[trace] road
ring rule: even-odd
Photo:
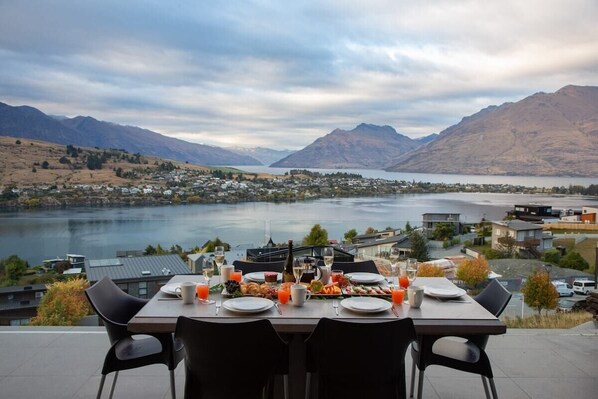
[[[514,292],[512,297],[503,314],[514,317],[515,316],[525,317],[537,313],[534,309],[528,307],[523,301],[523,295],[519,292]],[[571,297],[561,297],[559,300],[565,304],[570,301],[578,301],[583,300],[587,297],[584,295],[578,295],[576,294]]]

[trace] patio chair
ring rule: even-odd
[[[174,371],[177,365],[184,356],[184,348],[180,345],[175,345],[172,334],[168,333],[146,334],[136,336],[127,330],[127,323],[149,300],[134,297],[124,292],[109,277],[105,277],[84,291],[91,305],[104,324],[107,331],[111,346],[106,355],[102,369],[102,375],[97,395],[97,399],[101,397],[106,375],[115,371],[114,378],[110,392],[110,398],[112,398],[119,371],[136,368],[153,364],[166,364],[170,372],[170,383],[172,399],[176,398],[174,378]]]
[[[349,273],[362,272],[367,272],[372,273],[379,274],[378,268],[376,266],[375,262],[371,260],[364,260],[366,261],[346,262],[334,262],[332,266],[332,270],[343,270],[345,274]]]
[[[183,342],[187,355],[185,362],[186,379],[184,395],[185,399],[198,398],[220,399],[261,398],[273,393],[274,375],[284,375],[284,397],[288,398],[288,381],[289,361],[288,344],[281,339],[269,321],[265,319],[235,323],[218,323],[196,320],[181,316],[177,320],[175,337]]]
[[[248,273],[267,271],[274,271],[282,273],[284,268],[285,261],[265,262],[252,262],[237,260],[236,259],[233,263],[235,269],[238,269],[242,271],[244,275]]]
[[[433,336],[425,336],[421,338],[423,342],[421,346],[416,342],[412,343],[411,353],[413,361],[411,378],[410,397],[413,397],[416,371],[416,365],[419,370],[418,389],[418,399],[422,397],[424,374],[426,367],[432,365],[439,365],[463,371],[481,375],[486,398],[490,399],[486,378],[489,380],[493,398],[498,399],[493,377],[493,373],[489,359],[485,351],[489,335],[473,335],[471,336],[461,336],[462,339],[458,341],[449,337]],[[480,294],[473,298],[477,302],[496,317],[500,316],[508,304],[512,294],[503,287],[498,280],[494,279]]]
[[[322,318],[306,342],[306,367],[307,371],[306,382],[306,399],[310,397],[312,376],[316,377],[315,382],[318,397],[327,399],[376,398],[406,398],[405,365],[405,355],[408,345],[417,338],[411,318],[378,323],[350,322]]]

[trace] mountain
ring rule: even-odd
[[[517,102],[488,107],[441,132],[436,140],[400,157],[388,171],[406,172],[505,175],[568,176],[598,176],[598,87],[588,86],[567,86],[553,93],[537,93]]]
[[[427,144],[435,140],[439,135],[436,133],[426,136],[415,139],[417,142],[423,145],[423,144]]]
[[[323,168],[365,168],[378,169],[386,166],[399,156],[418,147],[419,143],[398,133],[391,126],[379,126],[368,124],[361,124],[349,131],[337,129],[323,137],[319,138],[311,144],[304,148],[271,165],[275,167]]]
[[[269,165],[282,159],[295,152],[291,150],[276,150],[268,148],[260,147],[251,148],[233,147],[228,148],[228,150],[244,155],[248,155],[259,161],[264,165]]]
[[[124,149],[132,153],[137,153],[197,164],[210,165],[260,165],[259,161],[247,155],[240,154],[217,147],[187,142],[182,140],[168,137],[149,130],[131,126],[125,126],[107,122],[99,121],[91,117],[80,116],[73,118],[56,119],[34,108],[26,106],[13,107],[0,102],[0,135],[41,140],[61,144],[69,144],[81,146]]]

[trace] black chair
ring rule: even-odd
[[[371,260],[365,260],[367,261],[345,262],[334,262],[332,266],[332,270],[343,270],[345,274],[349,273],[362,272],[367,272],[372,273],[379,274],[378,268],[376,266],[375,262]]]
[[[198,398],[216,399],[261,398],[272,389],[275,374],[284,374],[284,396],[288,398],[288,376],[289,362],[288,345],[278,335],[269,321],[265,319],[239,323],[215,323],[196,320],[181,316],[177,320],[175,337],[183,342],[187,354],[186,363],[185,399]]]
[[[175,345],[172,334],[168,333],[163,333],[139,336],[135,336],[127,330],[127,323],[149,300],[134,297],[124,292],[109,277],[105,277],[84,291],[91,305],[106,327],[111,346],[106,355],[102,370],[102,375],[97,395],[97,399],[101,397],[106,375],[114,371],[115,373],[109,397],[112,398],[119,371],[136,368],[153,364],[166,364],[170,372],[171,397],[175,399],[174,371],[177,365],[184,356],[184,348],[180,345]]]
[[[381,398],[406,398],[405,365],[405,355],[408,345],[417,338],[411,318],[377,323],[349,322],[323,318],[306,341],[307,350],[306,359],[307,378],[306,389],[306,398],[310,397],[312,375],[316,377],[318,397],[322,399]],[[366,353],[371,355],[360,357],[359,353]],[[372,358],[371,354],[377,354]]]
[[[273,271],[277,272],[282,273],[284,269],[284,265],[285,261],[267,262],[252,262],[237,260],[236,259],[233,263],[235,269],[241,270],[244,275],[248,273],[267,271]]]
[[[474,336],[461,336],[462,340],[458,341],[449,337],[435,336],[424,336],[420,338],[421,342],[412,344],[411,353],[413,361],[411,380],[410,397],[413,397],[416,369],[416,365],[419,370],[418,389],[418,399],[422,398],[424,371],[428,365],[439,365],[463,371],[481,375],[486,397],[490,399],[486,378],[488,378],[494,399],[498,398],[493,378],[493,374],[490,362],[485,350],[489,335],[476,335]],[[511,298],[512,294],[503,287],[498,280],[494,279],[474,300],[491,313],[497,317],[503,312]]]

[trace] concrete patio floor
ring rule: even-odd
[[[95,398],[100,379],[100,371],[104,356],[109,344],[104,328],[94,327],[61,328],[57,327],[0,327],[0,398]],[[506,335],[491,338],[487,348],[493,367],[498,393],[501,398],[587,398],[598,397],[598,329],[590,327],[586,329],[558,330],[526,330],[510,329]],[[423,397],[428,398],[484,398],[484,392],[480,377],[432,365],[427,371]],[[166,367],[161,364],[120,373],[115,391],[114,398],[170,398],[168,372]],[[183,398],[184,372],[181,362],[176,372],[177,397]],[[108,397],[112,374],[107,379],[103,397]],[[411,369],[411,359],[407,353],[408,375]]]

